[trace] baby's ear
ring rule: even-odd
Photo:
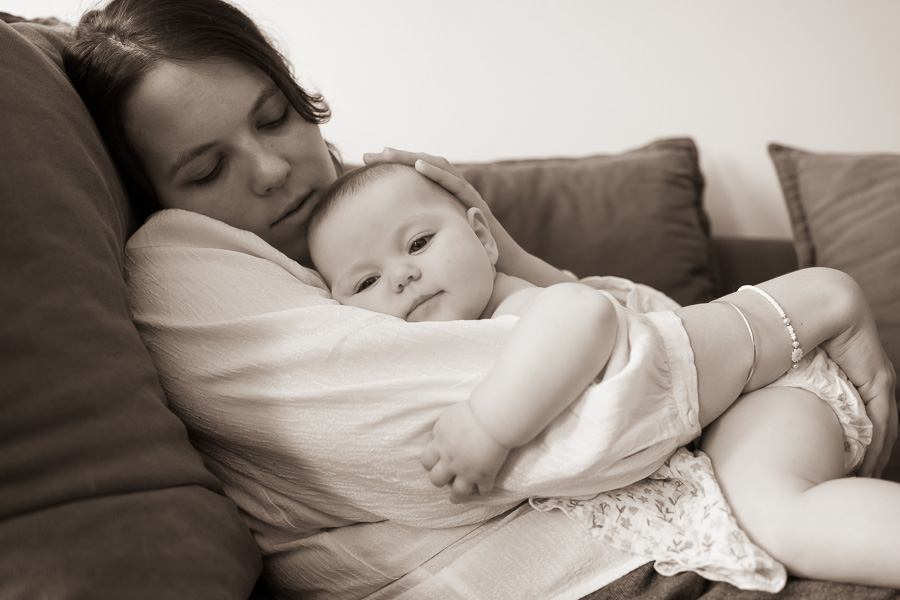
[[[499,257],[499,253],[497,244],[490,230],[484,214],[479,208],[472,207],[467,210],[466,216],[468,222],[482,244],[492,264],[496,265]]]

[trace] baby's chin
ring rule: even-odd
[[[409,313],[405,319],[409,322],[438,322],[468,320],[476,320],[480,318],[482,310],[472,306],[460,306],[453,302],[453,297],[444,292],[440,292],[424,302]]]

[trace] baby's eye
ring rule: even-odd
[[[426,235],[415,239],[410,245],[409,251],[412,253],[419,252],[427,246],[433,235]]]
[[[355,290],[355,293],[359,293],[370,287],[376,283],[377,279],[374,275],[366,278],[358,284]]]

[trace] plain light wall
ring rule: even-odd
[[[390,146],[439,154],[457,162],[620,152],[661,137],[689,135],[698,143],[706,182],[706,205],[716,234],[752,237],[790,237],[788,217],[766,148],[770,140],[819,152],[900,152],[900,0],[456,0],[452,2],[417,0],[237,0],[262,25],[293,62],[300,81],[325,94],[334,117],[322,130],[350,162],[360,162],[362,153]],[[6,0],[0,10],[29,17],[53,15],[72,21],[94,3],[81,0]]]

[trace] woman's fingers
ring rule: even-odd
[[[414,166],[417,171],[450,192],[468,206],[476,206],[481,208],[484,203],[481,197],[467,181],[460,175],[441,166],[436,165],[421,158],[415,161]]]
[[[379,163],[397,163],[412,166],[421,174],[438,184],[456,197],[467,207],[476,207],[482,210],[488,217],[493,230],[499,226],[491,213],[489,208],[479,193],[466,181],[458,170],[448,161],[444,158],[422,153],[411,152],[389,148],[385,148],[382,152],[364,154],[363,160],[367,165]]]
[[[387,147],[379,153],[367,153],[363,155],[364,164],[385,163],[383,162],[405,164],[411,166],[415,164],[417,160],[422,160],[437,167],[445,170],[460,178],[462,176],[449,161],[442,157],[435,156],[425,153],[404,151]]]
[[[889,420],[889,425],[888,434],[885,440],[885,444],[881,454],[877,476],[881,476],[891,457],[898,438],[898,409],[896,399],[890,404],[891,412],[891,416]]]
[[[881,477],[890,459],[898,434],[898,411],[892,385],[891,392],[887,395],[887,400],[882,403],[883,406],[882,413],[886,414],[886,418],[878,420],[883,424],[879,437],[882,445],[877,454],[873,451],[874,465],[871,475],[877,477]]]
[[[857,473],[858,476],[867,477],[879,477],[887,460],[883,460],[884,452],[883,453],[887,433],[885,421],[877,415],[882,411],[876,410],[877,401],[872,401],[867,406],[867,413],[873,425],[872,440],[865,454],[864,459]]]
[[[895,395],[896,380],[893,376],[893,368],[885,357],[886,366],[876,376],[858,388],[863,399],[868,401],[865,406],[867,414],[873,425],[872,440],[858,474],[862,476],[869,476],[880,477],[890,458],[898,433],[898,410]],[[885,373],[892,375],[886,377]]]

